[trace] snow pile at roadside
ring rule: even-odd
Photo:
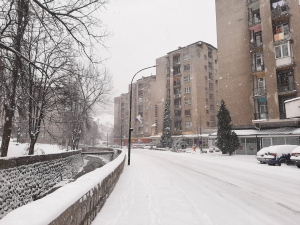
[[[101,182],[121,164],[125,156],[123,151],[116,159],[107,164],[102,167],[91,172],[79,178],[74,182],[67,184],[61,188],[43,198],[23,206],[13,211],[8,214],[0,221],[0,225],[34,225],[49,224],[63,212],[88,192]]]

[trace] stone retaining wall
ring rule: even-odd
[[[103,206],[106,200],[110,194],[113,190],[123,170],[125,162],[125,156],[121,164],[105,178],[94,187],[88,192],[79,199],[58,217],[51,223],[48,225],[90,225],[96,216]]]
[[[26,156],[14,158],[0,158],[0,219],[6,215],[6,214],[15,209],[39,198],[50,190],[62,180],[72,178],[78,171],[83,162],[80,150],[65,153],[44,155]]]

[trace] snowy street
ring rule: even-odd
[[[276,224],[280,225],[285,224],[300,224],[300,169],[294,166],[270,166],[258,163],[255,156],[239,155],[230,156],[194,153],[179,153],[140,149],[131,149],[131,166],[125,165],[124,170],[116,186],[92,225],[143,225],[147,224],[176,225],[209,224],[229,225],[242,224],[257,225]]]

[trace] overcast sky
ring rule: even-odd
[[[110,4],[107,5],[101,17],[107,28],[113,34],[105,43],[109,50],[104,55],[109,58],[105,63],[113,77],[114,91],[114,97],[118,96],[122,93],[128,92],[128,87],[134,74],[141,69],[155,65],[155,60],[178,48],[179,46],[183,47],[198,41],[208,42],[217,48],[215,13],[215,0],[110,0]],[[155,68],[140,72],[133,81],[135,81],[143,76],[155,75]]]

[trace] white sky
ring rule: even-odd
[[[215,0],[111,0],[100,17],[106,25],[106,28],[114,34],[105,43],[108,48],[108,60],[106,64],[110,72],[113,76],[113,81],[115,89],[114,97],[124,93],[128,92],[128,87],[134,74],[141,69],[155,65],[155,60],[178,48],[179,46],[183,47],[198,41],[202,41],[207,42],[217,47],[215,16]],[[143,76],[155,75],[155,68],[141,72],[137,75],[135,81]],[[100,52],[101,56],[105,55]]]

